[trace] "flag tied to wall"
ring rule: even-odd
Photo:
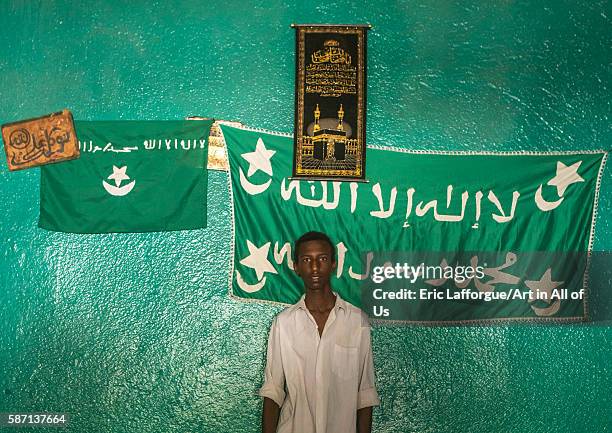
[[[206,226],[207,173],[206,168],[208,137],[213,120],[191,120],[187,121],[80,121],[75,123],[81,155],[79,159],[42,167],[39,227],[56,231],[82,233],[136,232],[181,230],[202,228]]]
[[[579,321],[588,318],[587,298],[588,260],[593,240],[599,184],[607,153],[602,151],[562,152],[445,152],[413,151],[381,146],[368,146],[368,183],[292,180],[292,136],[221,125],[230,162],[230,185],[233,215],[233,256],[229,282],[231,296],[246,300],[288,304],[295,303],[303,293],[303,284],[294,273],[292,251],[295,240],[303,233],[313,230],[326,232],[337,246],[337,267],[332,277],[332,288],[373,317],[419,323],[450,323],[508,321]],[[390,289],[375,278],[384,268],[408,263],[414,271],[420,264],[437,265],[445,272],[427,278],[419,273],[391,278],[396,285]],[[465,264],[479,270],[479,275],[465,275]],[[455,278],[459,263],[463,273],[462,278]],[[414,297],[407,294],[412,288]]]

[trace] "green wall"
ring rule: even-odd
[[[180,119],[193,114],[241,121],[249,125],[290,132],[293,120],[294,36],[290,23],[372,23],[369,40],[368,142],[419,149],[490,150],[609,149],[612,136],[612,12],[609,1],[438,1],[434,0],[347,2],[128,1],[89,2],[4,0],[0,5],[0,123],[70,108],[76,119]],[[73,415],[69,432],[185,433],[190,432],[258,432],[261,403],[255,392],[261,384],[267,331],[278,308],[233,301],[227,295],[230,236],[227,173],[209,173],[209,229],[192,231],[142,234],[76,235],[38,230],[39,169],[9,173],[3,161],[0,170],[0,412],[65,411]],[[497,327],[458,328],[378,327],[373,330],[373,343],[381,405],[374,413],[375,432],[532,433],[612,431],[612,331],[606,327]],[[612,172],[609,165],[604,174],[594,249],[610,251],[612,244]]]

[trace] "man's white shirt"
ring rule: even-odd
[[[277,433],[354,433],[356,429],[356,413],[358,409],[380,404],[375,384],[369,322],[367,315],[358,308],[341,299],[335,292],[336,302],[330,313],[321,336],[318,332],[317,324],[307,308],[303,296],[298,303],[284,310],[274,319],[269,336],[264,383],[259,392],[260,396],[269,398],[281,407]]]

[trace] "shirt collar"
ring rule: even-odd
[[[337,311],[341,309],[346,313],[347,309],[346,301],[342,299],[340,295],[336,292],[332,292],[336,297],[336,301],[333,309]],[[307,310],[307,307],[305,303],[305,293],[300,299],[292,308],[293,309],[300,309]]]

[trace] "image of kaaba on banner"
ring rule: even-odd
[[[343,25],[293,25],[296,29],[296,91],[293,177],[314,179],[365,180],[366,70],[366,46],[368,25],[351,26]]]

